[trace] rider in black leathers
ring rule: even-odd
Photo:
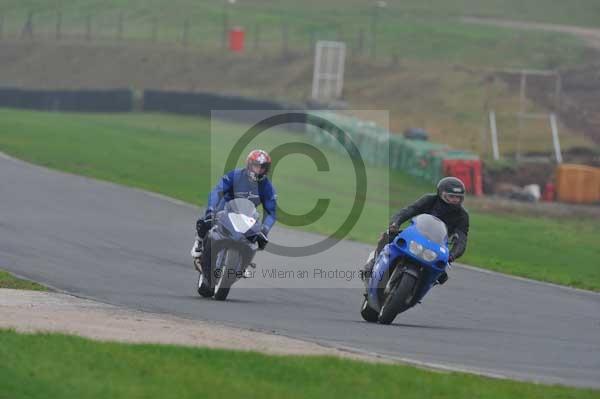
[[[469,215],[462,205],[465,193],[465,187],[462,181],[455,177],[447,177],[440,180],[437,186],[437,193],[425,195],[412,204],[402,209],[393,216],[391,224],[386,231],[381,234],[376,250],[376,255],[382,250],[385,245],[393,241],[400,231],[400,227],[403,223],[420,214],[430,214],[442,220],[446,225],[451,241],[449,264],[462,256],[466,249],[469,229]],[[375,256],[365,267],[363,271],[363,278],[368,278],[372,272]],[[438,283],[443,284],[449,279],[445,272],[438,278]]]

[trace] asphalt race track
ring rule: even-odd
[[[257,255],[257,277],[238,282],[226,302],[202,299],[195,293],[196,277],[188,254],[194,238],[194,223],[199,211],[191,206],[137,190],[52,171],[0,155],[0,267],[26,277],[74,294],[137,309],[171,314],[286,335],[333,346],[380,354],[387,357],[527,380],[600,388],[600,295],[459,267],[453,268],[447,285],[434,288],[422,304],[398,317],[390,327],[362,322],[359,311],[362,295],[358,279],[348,281],[333,274],[359,269],[371,248],[363,244],[344,241],[322,254],[303,258],[286,258],[264,253]],[[296,245],[321,239],[317,235],[277,228],[271,234],[274,243]],[[307,270],[307,278],[275,278],[262,273],[271,270]]]

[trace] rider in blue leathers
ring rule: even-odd
[[[209,195],[207,207],[204,216],[197,220],[196,227],[198,237],[191,252],[192,257],[196,259],[194,263],[198,269],[200,265],[210,265],[210,245],[205,240],[207,233],[211,228],[215,212],[223,209],[226,202],[236,198],[247,198],[257,206],[262,204],[264,211],[261,232],[256,240],[260,249],[264,249],[268,242],[267,238],[270,230],[276,221],[276,192],[267,176],[271,163],[271,159],[267,152],[262,150],[252,150],[248,156],[245,168],[235,169],[224,175]]]

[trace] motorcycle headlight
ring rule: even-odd
[[[428,262],[432,262],[437,258],[437,254],[433,251],[428,249],[425,249],[422,254],[422,258],[426,261]]]
[[[415,241],[411,241],[409,245],[409,251],[414,255],[428,262],[432,262],[437,258],[437,254],[433,251],[425,248],[420,244]]]
[[[418,256],[420,256],[423,251],[423,246],[420,244],[414,241],[411,241],[409,245],[409,251],[415,255]]]

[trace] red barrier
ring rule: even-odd
[[[556,193],[556,189],[555,184],[551,181],[550,181],[546,183],[546,184],[543,191],[542,200],[546,202],[551,202],[555,200]]]
[[[229,47],[230,51],[235,52],[243,52],[244,48],[245,33],[242,27],[233,27],[229,32]]]
[[[445,176],[453,176],[462,180],[465,185],[467,192],[476,196],[482,196],[483,192],[482,188],[483,184],[482,173],[482,165],[480,160],[470,160],[448,159],[443,161],[443,172]]]

